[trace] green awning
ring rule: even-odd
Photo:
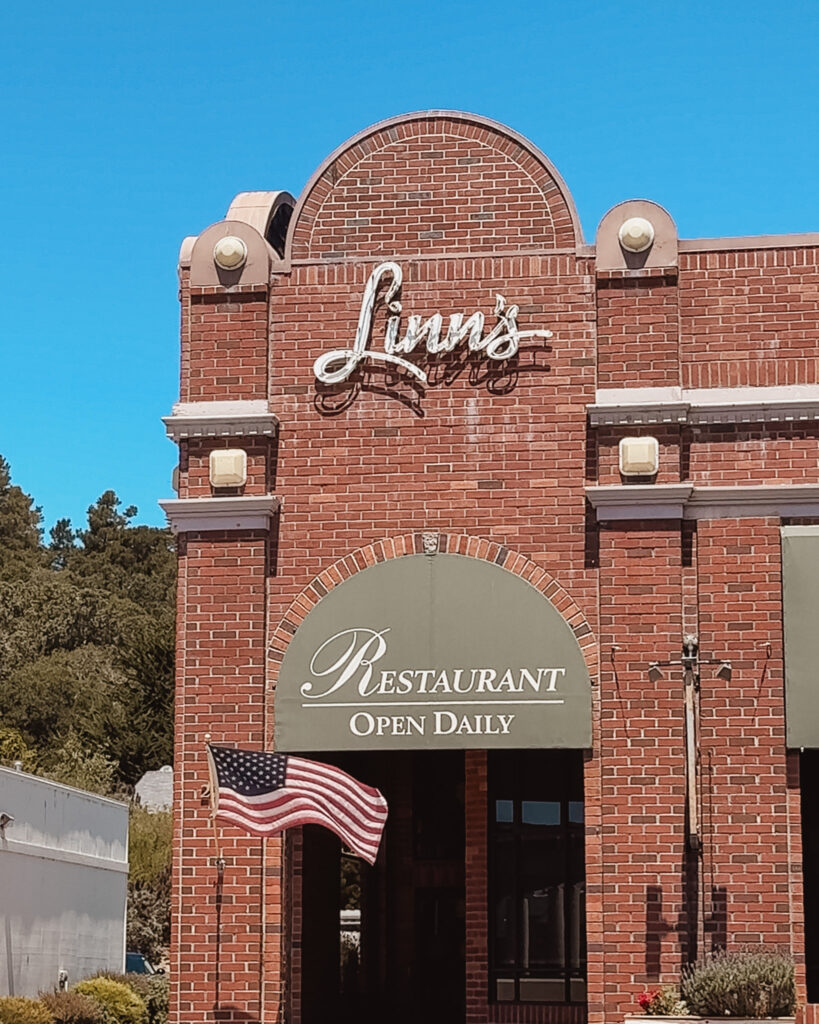
[[[785,655],[786,741],[790,748],[819,747],[819,526],[782,526],[782,557]]]

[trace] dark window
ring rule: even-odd
[[[811,749],[802,752],[800,759],[801,807],[802,821],[802,854],[804,897],[805,957],[806,965],[807,1001],[812,1004],[819,1000],[819,751]]]
[[[586,979],[583,763],[581,751],[501,751],[489,753],[490,1000],[500,1002],[585,1002]]]

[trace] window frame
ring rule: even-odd
[[[487,763],[487,831],[488,963],[489,1002],[496,1005],[581,1005],[586,1003],[587,959],[585,897],[585,804],[583,788],[583,751],[553,750],[489,751]],[[563,869],[560,883],[564,891],[562,928],[563,966],[559,971],[524,967],[522,954],[524,926],[520,909],[526,894],[524,885],[525,861],[524,847],[545,844],[552,837],[563,843]],[[499,896],[497,866],[501,848],[500,837],[512,842],[512,882],[503,890],[511,890],[514,898],[515,962],[513,968],[497,964],[497,903]],[[522,822],[522,806],[529,802],[560,803],[560,824],[548,828],[560,830],[547,836],[536,833],[543,826]],[[563,999],[521,999],[521,980],[526,978],[563,981]],[[565,895],[581,880],[582,909],[577,926],[580,935],[576,936],[572,920],[575,903]],[[509,800],[511,784],[512,822],[497,822],[496,805],[499,800]],[[498,983],[501,979],[514,982],[514,999],[498,999]],[[570,806],[579,803],[582,809],[581,822],[570,820]],[[577,938],[579,951],[578,966],[572,966],[573,943]],[[532,788],[532,778],[535,774],[541,781],[536,793]],[[578,872],[576,860],[579,845],[583,862]],[[582,996],[572,997],[572,988],[582,987]]]

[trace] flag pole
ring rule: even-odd
[[[220,874],[224,871],[225,863],[222,855],[220,839],[216,821],[216,817],[218,802],[218,780],[215,766],[210,748],[211,733],[206,733],[204,737],[208,767],[209,779],[210,816],[216,853],[216,865]]]

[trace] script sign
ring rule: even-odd
[[[483,354],[490,360],[505,361],[517,353],[521,338],[552,338],[550,330],[519,330],[517,326],[518,306],[508,305],[503,295],[497,295],[494,311],[498,323],[484,336],[485,316],[477,311],[467,318],[463,313],[450,314],[447,332],[443,334],[443,315],[436,312],[426,319],[416,314],[409,316],[405,333],[400,335],[402,304],[398,299],[403,281],[403,272],[397,263],[385,262],[374,269],[366,283],[353,348],[331,350],[318,357],[314,364],[314,374],[321,383],[329,385],[344,382],[366,359],[394,365],[407,371],[425,384],[428,376],[418,365],[403,357],[413,352],[423,342],[429,355],[438,355],[450,352],[465,341],[470,352]],[[391,314],[387,319],[383,349],[370,348],[373,317],[379,285],[387,277],[391,278],[383,296],[383,302]]]

